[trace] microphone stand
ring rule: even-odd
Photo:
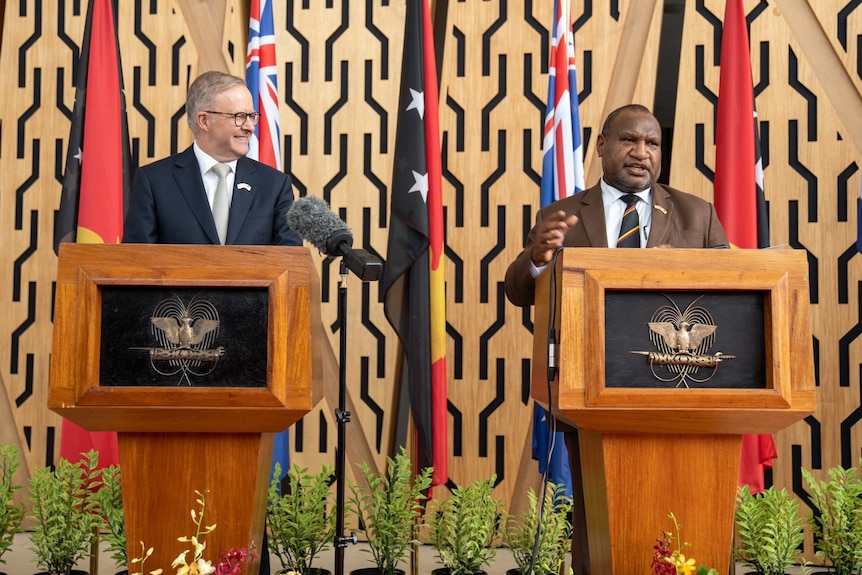
[[[337,446],[335,466],[336,494],[336,534],[334,544],[335,563],[334,568],[334,575],[344,575],[344,550],[348,543],[357,544],[357,537],[354,532],[349,536],[344,536],[345,511],[345,469],[346,465],[345,432],[345,426],[350,420],[350,412],[346,410],[346,363],[347,331],[347,288],[348,268],[343,257],[340,264],[340,278],[338,294],[339,356],[339,392],[338,406],[335,412],[337,424]]]

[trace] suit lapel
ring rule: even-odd
[[[607,247],[607,236],[605,222],[604,210],[600,184],[573,196],[573,200],[581,202],[581,207],[578,213],[579,223],[574,227],[583,226],[583,230],[587,236],[589,246],[596,247]]]
[[[179,155],[174,165],[174,177],[180,193],[185,200],[201,228],[203,229],[211,243],[220,244],[211,210],[200,173],[200,169],[192,147],[188,147],[183,153]]]
[[[256,164],[245,156],[238,160],[235,177],[226,244],[234,244],[249,212],[255,194],[259,192],[259,175]]]
[[[651,223],[647,245],[646,247],[654,247],[663,244],[669,243],[668,238],[670,230],[670,224],[674,206],[672,197],[664,187],[656,183],[653,188],[652,197],[652,206]]]

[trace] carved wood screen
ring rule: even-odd
[[[498,473],[499,495],[508,501],[537,479],[530,451],[531,403],[528,398],[531,315],[507,303],[501,287],[506,266],[520,249],[537,207],[552,1],[438,1],[435,7],[440,72],[440,108],[446,226],[451,482],[457,485]],[[862,361],[862,257],[855,250],[855,219],[862,161],[862,80],[859,69],[862,9],[849,0],[746,0],[756,99],[762,129],[765,188],[771,216],[771,241],[809,250],[819,405],[817,413],[779,435],[774,481],[806,499],[798,467],[822,470],[834,465],[855,465],[860,455],[860,365]],[[74,93],[74,64],[82,35],[86,1],[5,0],[2,5],[0,140],[0,380],[0,441],[19,444],[28,457],[22,475],[55,459],[59,420],[45,408],[56,258],[51,240]],[[295,192],[325,197],[354,231],[357,245],[384,257],[403,31],[404,2],[389,0],[307,2],[275,3],[284,163],[295,179]],[[572,2],[588,184],[600,177],[593,146],[604,115],[622,103],[637,102],[657,109],[676,99],[664,154],[673,153],[667,174],[672,185],[711,199],[720,27],[725,1],[585,0]],[[133,155],[141,165],[182,149],[191,142],[183,114],[186,87],[199,71],[216,68],[243,75],[248,6],[237,0],[120,1],[118,19]],[[395,439],[397,342],[383,315],[379,286],[349,278],[349,353],[347,369],[353,416],[348,439],[350,465],[362,459],[380,465]],[[332,402],[324,402],[292,430],[293,459],[311,467],[333,458],[336,432]],[[337,266],[320,258],[325,324],[329,326],[329,398],[335,382]],[[681,42],[668,58],[662,23],[666,11],[683,10]],[[657,72],[669,59],[680,69],[676,83],[659,83]]]

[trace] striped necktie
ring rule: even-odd
[[[617,243],[617,248],[641,248],[640,233],[640,227],[638,213],[636,207],[639,197],[631,193],[626,193],[620,199],[627,204],[622,220]]]

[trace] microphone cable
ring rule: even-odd
[[[555,447],[556,437],[556,418],[553,413],[552,384],[557,375],[556,358],[557,336],[555,324],[557,305],[556,270],[558,257],[564,248],[556,249],[546,271],[550,274],[548,285],[548,310],[547,345],[548,355],[546,384],[547,385],[548,408],[546,412],[546,424],[548,428],[548,441],[545,456],[545,464],[538,501],[537,523],[531,558],[525,575],[531,575],[537,559],[542,533],[542,529],[544,521],[546,496],[549,484],[549,472],[551,465],[551,455]],[[556,512],[556,500],[550,512]]]

